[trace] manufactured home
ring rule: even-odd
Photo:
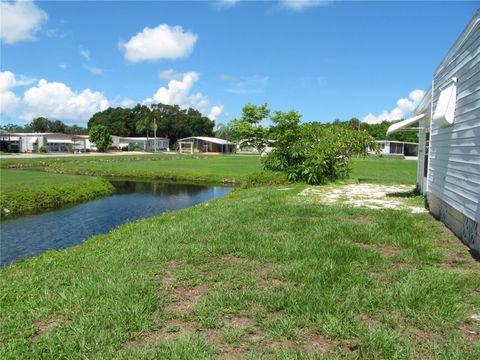
[[[2,147],[4,147],[10,151],[21,152],[27,152],[38,151],[43,147],[49,152],[69,152],[74,150],[79,151],[86,151],[88,147],[87,144],[88,138],[87,136],[75,135],[60,133],[9,133],[0,135],[0,140],[2,143]]]
[[[213,137],[208,137],[197,136],[180,139],[178,140],[179,148],[179,152],[187,152],[194,153],[192,152],[209,153],[230,153],[234,152],[236,145],[226,140]]]
[[[409,127],[419,127],[419,153],[417,185],[427,199],[430,211],[443,222],[472,249],[480,252],[480,9],[453,45],[433,74],[433,80],[430,88],[414,112],[413,117],[392,125],[388,130],[388,134],[403,130]]]
[[[380,149],[379,150],[379,154],[385,156],[418,156],[418,143],[411,142],[407,142],[391,140],[378,140],[374,142],[380,145]],[[374,152],[369,148],[368,152],[373,154]]]
[[[112,136],[112,143],[111,147],[121,150],[136,150],[151,151],[158,151],[162,150],[169,151],[169,139],[162,137],[128,137]]]

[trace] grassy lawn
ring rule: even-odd
[[[384,158],[376,158],[356,159],[352,161],[352,172],[351,177],[358,180],[359,182],[376,183],[385,183],[410,184],[414,185],[416,183],[417,165],[417,161],[408,160],[382,157]]]
[[[148,178],[157,178],[175,180],[184,180],[240,183],[246,180],[249,175],[262,171],[262,168],[259,157],[251,156],[215,156],[202,156],[182,158],[181,159],[173,158],[169,161],[141,160],[125,162],[126,161],[94,162],[74,162],[58,164],[50,168],[56,171],[60,171],[70,173],[104,175],[113,176],[124,176]]]
[[[328,206],[305,200],[297,195],[305,186],[291,185],[287,187],[238,189],[226,197],[177,212],[123,226],[109,234],[95,237],[80,246],[49,252],[0,271],[0,358],[11,359],[51,358],[188,359],[220,357],[299,359],[308,357],[381,359],[410,358],[479,359],[479,324],[469,317],[479,312],[480,267],[455,237],[429,215],[387,210],[380,211],[337,206]]]
[[[262,169],[260,158],[255,156],[206,156],[144,155],[140,157],[134,156],[104,157],[84,157],[37,159],[7,159],[2,161],[2,166],[19,168],[32,167],[45,167],[51,171],[64,172],[78,174],[139,177],[175,180],[222,182],[242,183],[248,181],[250,177],[257,175]],[[410,184],[415,184],[417,162],[384,158],[375,158],[371,159],[352,159],[352,181]]]
[[[68,204],[92,199],[96,197],[110,194],[114,188],[107,182],[101,179],[87,176],[53,174],[41,171],[9,169],[1,169],[0,174],[0,209],[8,209],[11,214],[19,214],[40,209],[56,207]]]

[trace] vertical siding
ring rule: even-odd
[[[455,49],[435,75],[432,103],[435,110],[441,91],[450,81],[451,77],[457,77],[457,95],[455,113],[455,121],[452,126],[441,128],[436,124],[432,123],[430,138],[430,156],[429,161],[428,192],[437,197],[472,220],[480,223],[480,22],[477,21],[471,31],[457,41]]]

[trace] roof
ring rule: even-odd
[[[404,129],[416,123],[426,115],[423,112],[422,114],[415,116],[411,118],[400,121],[389,126],[389,127],[386,134],[389,135]]]
[[[200,140],[213,143],[225,145],[232,145],[234,144],[226,140],[213,137],[193,136],[194,137],[189,137],[181,139],[178,139],[178,141],[185,141],[189,140],[194,139]]]
[[[143,137],[130,137],[114,136],[117,137],[120,139],[130,141],[135,141],[160,140],[168,140],[168,138],[164,137]]]
[[[394,143],[401,144],[414,145],[418,145],[418,143],[412,142],[408,142],[393,140],[375,140],[376,143]]]

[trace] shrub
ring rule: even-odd
[[[47,153],[47,148],[45,146],[41,146],[39,149],[39,152],[42,153]]]
[[[276,146],[262,161],[265,169],[285,172],[289,181],[304,181],[310,184],[318,184],[348,177],[350,173],[349,160],[352,155],[359,154],[365,157],[368,146],[375,148],[373,138],[367,133],[363,131],[353,130],[341,125],[327,125],[315,123],[300,125],[300,114],[291,110],[289,113],[276,112],[272,119],[275,124],[273,131],[274,137],[277,141]]]
[[[94,143],[98,151],[105,152],[112,143],[112,139],[109,128],[103,125],[97,125],[90,128],[89,133],[90,141]]]

